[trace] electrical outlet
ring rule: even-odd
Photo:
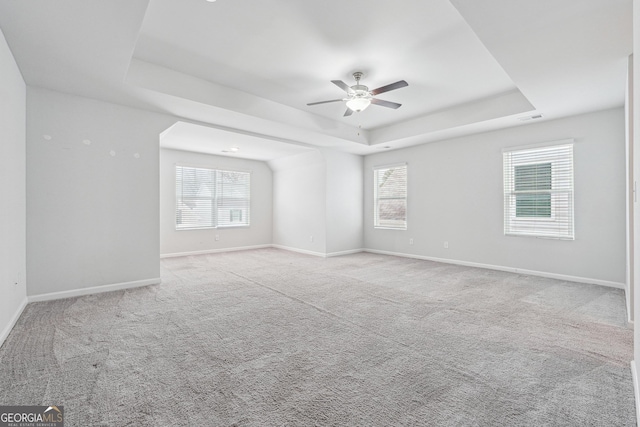
[[[412,238],[409,239],[409,244],[412,245],[414,244],[414,239]]]
[[[310,242],[313,242],[314,241],[314,237],[312,236],[310,236]]]
[[[219,235],[216,234],[215,237],[215,241],[219,241]]]
[[[449,248],[449,243],[448,241],[444,241],[444,248],[447,249]]]

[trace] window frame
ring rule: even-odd
[[[174,189],[175,193],[174,218],[174,226],[176,231],[236,228],[243,228],[250,227],[251,211],[251,189],[252,171],[248,170],[230,169],[227,168],[223,169],[215,167],[200,165],[177,163],[174,166]],[[197,226],[182,226],[178,223],[179,217],[180,205],[185,198],[179,192],[178,169],[181,168],[184,175],[184,169],[203,170],[208,171],[211,175],[211,180],[210,185],[213,189],[213,195],[202,199],[211,200],[211,225]],[[222,177],[223,173],[233,173],[246,174],[246,199],[246,219],[247,220],[235,225],[228,223],[221,225],[222,221],[219,214],[220,210],[225,208],[222,203],[224,196],[220,194],[223,188]],[[185,199],[196,199],[196,197],[190,196]],[[245,216],[240,207],[241,217]],[[235,207],[230,207],[229,210],[238,209]]]
[[[403,163],[399,163],[379,165],[373,167],[373,206],[374,214],[373,223],[374,229],[407,230],[408,228],[408,164],[404,161]],[[380,171],[384,171],[396,168],[405,168],[404,194],[405,193],[404,197],[394,197],[378,198],[378,174]],[[388,223],[386,224],[380,222],[379,207],[379,200],[404,200],[404,205],[405,211],[404,216],[404,220],[400,220],[401,224],[397,226],[392,225]]]
[[[541,144],[513,147],[503,149],[504,235],[509,236],[532,237],[565,240],[575,240],[575,212],[574,195],[575,191],[574,172],[574,143],[573,139],[569,139]],[[551,189],[516,190],[516,167],[521,166],[546,164],[551,163]],[[534,216],[517,216],[517,196],[524,194],[550,194],[550,217]]]

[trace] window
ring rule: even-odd
[[[218,227],[243,226],[249,225],[249,212],[250,174],[247,172],[223,171],[217,171],[218,191],[217,190],[218,201],[217,210]]]
[[[406,215],[407,207],[407,164],[374,167],[374,227],[384,228],[407,229]]]
[[[568,239],[574,239],[573,178],[573,143],[566,143],[561,145],[548,146],[514,150],[505,150],[503,154],[504,176],[504,231],[506,235],[516,235]]]
[[[552,163],[540,163],[538,164],[531,164],[514,166],[514,181],[516,208],[516,218],[530,217],[551,218],[551,196],[552,182],[551,178],[552,172]]]
[[[176,230],[240,226],[249,226],[250,197],[250,173],[246,172],[230,171],[182,166],[176,166]]]

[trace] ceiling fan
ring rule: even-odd
[[[360,84],[360,80],[363,75],[363,72],[355,72],[353,75],[356,81],[356,85],[350,86],[340,80],[332,80],[333,83],[345,91],[349,95],[345,98],[309,103],[306,105],[311,106],[321,104],[344,101],[348,107],[343,116],[349,116],[354,112],[359,112],[364,110],[371,104],[379,105],[384,107],[396,109],[403,104],[378,99],[373,97],[382,93],[408,86],[407,82],[402,80],[371,90],[366,86]]]

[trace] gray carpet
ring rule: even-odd
[[[67,426],[599,426],[635,426],[633,390],[629,362],[632,357],[632,331],[625,323],[624,293],[616,289],[366,253],[324,259],[271,249],[162,260],[163,285],[29,305],[0,351],[0,404],[64,405]]]

